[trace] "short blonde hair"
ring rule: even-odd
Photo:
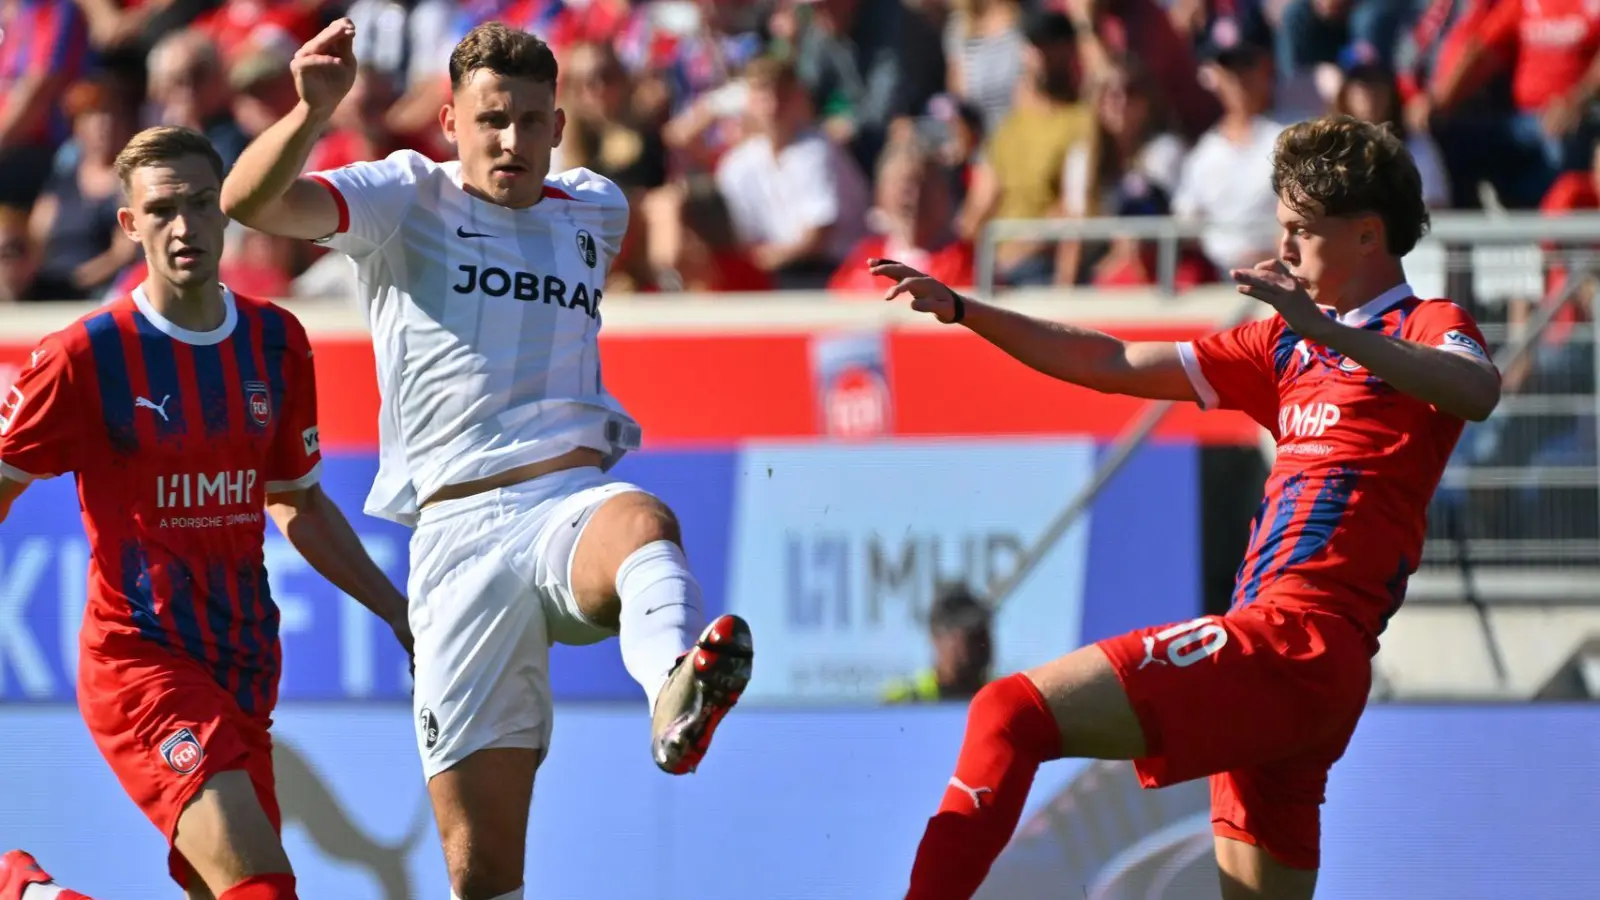
[[[225,173],[223,160],[209,139],[198,131],[178,126],[157,126],[138,132],[118,154],[114,163],[115,170],[125,189],[129,188],[133,172],[138,169],[174,161],[185,156],[195,155],[204,158],[212,167],[220,181]]]

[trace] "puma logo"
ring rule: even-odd
[[[157,413],[165,423],[170,421],[168,414],[165,408],[170,399],[170,395],[165,395],[159,406],[147,398],[141,396],[136,398],[135,403],[136,408],[142,408],[149,409]]]
[[[337,798],[327,780],[299,750],[289,745],[280,736],[274,738],[273,763],[278,778],[279,794],[284,824],[299,823],[311,841],[329,859],[344,863],[364,872],[376,882],[379,891],[374,896],[387,900],[407,900],[416,895],[408,865],[409,854],[426,840],[433,828],[432,810],[426,795],[421,796],[403,835],[391,843],[382,842],[366,834]]]
[[[958,777],[952,777],[949,782],[949,786],[957,789],[969,796],[973,801],[975,809],[982,809],[981,795],[994,793],[990,787],[971,787],[962,782]]]
[[[1141,670],[1150,664],[1166,665],[1170,664],[1165,660],[1155,658],[1155,650],[1156,640],[1154,636],[1147,635],[1143,637],[1143,641],[1145,650],[1145,657],[1136,670]]]

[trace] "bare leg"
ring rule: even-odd
[[[454,895],[461,900],[487,900],[518,890],[524,883],[527,832],[535,773],[541,760],[541,751],[516,748],[492,748],[474,752],[457,765],[434,776],[428,784]]]
[[[1279,862],[1262,848],[1229,838],[1217,837],[1215,841],[1216,856],[1221,874],[1222,900],[1309,900],[1313,897],[1318,873],[1314,870],[1291,868]]]
[[[262,807],[247,771],[231,770],[212,776],[182,811],[174,837],[174,846],[197,876],[200,884],[190,884],[188,891],[191,897],[226,897],[232,889],[251,882],[262,882],[254,896],[269,896],[287,899],[295,897],[290,864],[279,836]]]

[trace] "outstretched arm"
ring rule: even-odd
[[[408,625],[406,599],[371,558],[338,507],[318,484],[302,490],[271,494],[267,498],[267,510],[281,532],[319,574],[388,623],[407,653],[412,652],[412,640]]]
[[[338,229],[341,215],[336,201],[326,188],[300,176],[320,133],[354,82],[356,63],[353,51],[354,24],[348,19],[337,19],[298,51],[291,65],[300,101],[291,112],[254,140],[239,158],[223,183],[221,201],[225,214],[245,225],[273,235],[311,240],[325,238]]]
[[[1184,370],[1176,345],[1171,342],[1126,342],[1099,331],[1037,319],[958,294],[949,287],[904,264],[882,259],[869,261],[872,274],[897,281],[885,294],[886,301],[906,294],[912,298],[912,309],[931,314],[944,323],[960,323],[1025,365],[1054,378],[1102,392],[1155,399],[1197,401],[1196,392]]]

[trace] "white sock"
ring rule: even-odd
[[[22,892],[22,900],[56,900],[63,891],[62,887],[52,882],[31,884],[25,887]]]
[[[512,891],[490,899],[493,900],[523,900],[524,891],[523,887],[519,887]],[[451,900],[461,900],[452,890],[451,895]],[[31,897],[25,900],[34,900]]]
[[[617,573],[616,588],[621,601],[619,642],[625,667],[646,693],[652,712],[659,692],[679,657],[693,646],[703,625],[701,590],[697,580],[688,568],[685,555],[677,544],[663,539],[641,547],[624,560]]]

